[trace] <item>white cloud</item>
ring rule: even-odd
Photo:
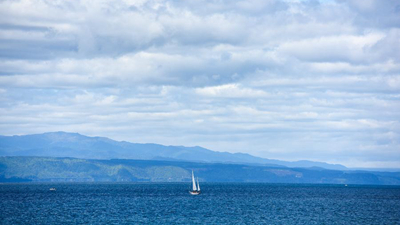
[[[385,36],[380,33],[372,33],[361,36],[348,35],[340,36],[325,36],[297,41],[286,42],[279,46],[278,51],[286,55],[297,58],[301,60],[315,62],[332,62],[369,63],[371,57],[366,52],[366,50],[375,44]]]
[[[395,1],[322,1],[206,1],[202,0],[186,1],[153,0],[127,1],[104,0],[100,1],[19,1],[0,1],[0,133],[8,135],[62,130],[131,141],[181,145],[199,145],[220,151],[245,152],[264,157],[292,160],[308,159],[355,165],[382,166],[385,162],[398,163],[400,106],[399,4]]]
[[[198,88],[195,90],[197,94],[204,95],[202,96],[214,97],[235,98],[243,98],[262,97],[267,97],[268,95],[269,94],[261,90],[257,90],[246,88],[239,87],[241,86],[237,84],[226,84],[224,85],[210,87]]]

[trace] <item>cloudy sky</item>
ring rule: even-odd
[[[304,159],[337,163],[352,167],[400,167],[400,2],[396,0],[308,0],[236,0],[172,0],[84,0],[80,1],[46,0],[2,0],[0,6],[0,135],[7,135],[39,133],[54,131],[76,132],[91,136],[105,136],[114,139],[142,143],[157,143],[169,145],[202,146],[216,151],[243,152],[266,158],[294,161]]]

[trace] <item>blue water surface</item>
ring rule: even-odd
[[[0,218],[1,224],[400,224],[400,186],[369,186],[319,185],[276,184],[222,183],[201,183],[202,193],[198,196],[191,196],[188,192],[189,184],[179,183],[29,183],[25,184],[0,184]],[[57,191],[49,191],[52,186]]]

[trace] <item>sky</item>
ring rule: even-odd
[[[265,158],[287,160],[311,160],[342,164],[349,167],[400,167],[400,1],[394,0],[303,0],[189,0],[88,0],[74,1],[52,0],[2,0],[0,4],[0,135],[20,135],[58,131],[75,132],[90,136],[99,136],[138,143],[155,143],[167,145],[201,146],[215,151],[242,152]]]

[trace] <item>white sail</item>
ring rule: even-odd
[[[195,191],[197,190],[196,184],[193,171],[192,169],[192,190]]]
[[[197,190],[200,191],[200,188],[198,178],[197,179]]]

